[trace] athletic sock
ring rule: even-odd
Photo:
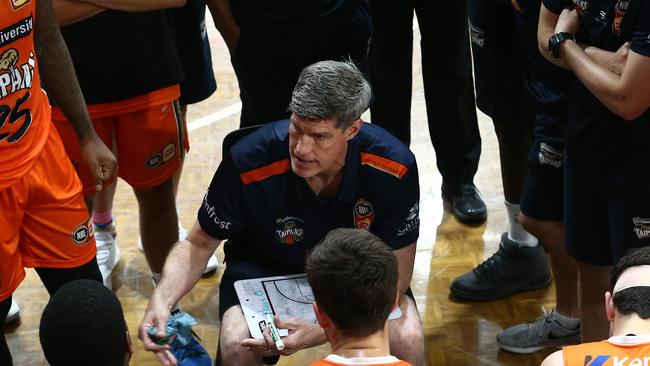
[[[511,241],[516,242],[520,247],[534,247],[538,245],[538,240],[532,235],[525,230],[518,221],[518,217],[520,209],[520,204],[514,204],[504,201],[506,207],[508,219],[508,237]]]
[[[99,212],[93,211],[92,217],[93,219],[93,225],[99,230],[107,230],[112,226],[113,222],[113,209],[109,208],[107,211]]]

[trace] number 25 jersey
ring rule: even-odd
[[[40,83],[34,43],[34,32],[36,0],[0,0],[0,191],[4,190],[27,173],[42,150],[51,124],[49,103]]]

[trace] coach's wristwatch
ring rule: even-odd
[[[573,40],[575,43],[575,35],[571,33],[567,32],[560,32],[553,35],[549,38],[548,45],[549,50],[555,58],[560,58],[560,46],[564,41],[569,40]]]

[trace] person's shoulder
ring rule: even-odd
[[[379,126],[369,123],[365,123],[358,135],[359,150],[361,157],[361,164],[395,176],[401,178],[411,169],[415,168],[415,157],[407,145]]]
[[[563,366],[564,364],[564,360],[563,351],[559,350],[555,352],[546,357],[542,363],[541,366]]]
[[[288,120],[282,120],[263,125],[250,127],[233,131],[226,136],[223,141],[224,149],[224,154],[230,158],[238,171],[245,172],[265,167],[271,164],[281,165],[285,165],[289,163],[288,142]]]

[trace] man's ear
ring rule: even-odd
[[[346,140],[349,140],[355,137],[361,129],[363,125],[363,120],[360,118],[352,122],[352,123],[344,132],[344,134],[346,138]]]
[[[312,304],[314,312],[316,316],[316,318],[320,326],[324,329],[330,326],[331,322],[331,321],[328,315],[324,312],[322,310],[318,305],[317,302],[313,302]]]
[[[615,315],[616,310],[613,301],[613,297],[612,295],[608,290],[605,294],[605,307],[606,313],[608,320],[610,323],[614,321]]]

